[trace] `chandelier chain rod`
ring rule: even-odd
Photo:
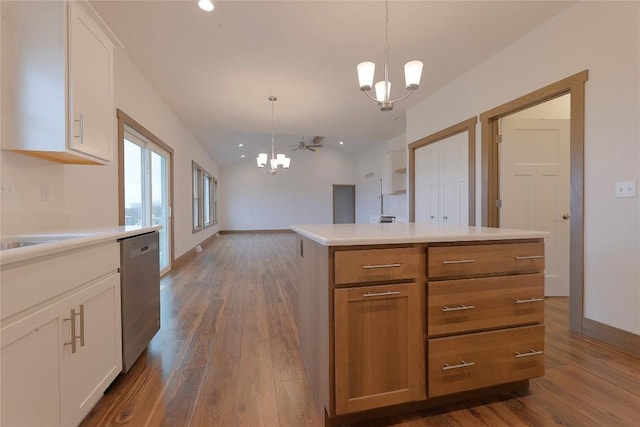
[[[388,0],[386,0],[385,3],[385,49],[384,56],[385,78],[385,102],[389,102],[389,92],[388,88],[389,82],[388,72],[389,40],[388,32],[389,18],[389,9]]]

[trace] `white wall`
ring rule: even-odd
[[[75,229],[118,225],[118,175],[117,160],[108,166],[63,165],[10,152],[3,151],[1,155],[1,180],[2,184],[1,215],[2,234],[6,235],[56,229]],[[192,235],[191,212],[191,161],[195,160],[217,178],[219,171],[215,162],[188,132],[122,50],[116,49],[114,94],[116,107],[121,109],[174,149],[174,181],[175,253],[177,257],[218,231],[217,225],[200,232]]]
[[[373,146],[357,156],[355,162],[356,196],[357,207],[356,212],[356,223],[368,223],[374,218],[379,219],[380,213],[380,195],[381,191],[380,180],[383,175],[384,164],[382,156],[389,151],[404,150],[408,154],[405,135],[400,135],[395,138]],[[392,215],[398,218],[408,218],[407,194],[399,195],[384,195],[384,215]]]
[[[639,2],[579,2],[478,66],[407,112],[407,141],[411,142],[583,70],[589,69],[589,80],[586,84],[585,175],[585,228],[584,315],[588,318],[634,333],[640,333],[640,221],[639,198],[614,199],[614,187],[616,181],[637,181],[640,177],[640,57]],[[479,154],[478,156],[477,194],[480,195]],[[478,132],[477,153],[479,153],[480,132]]]
[[[254,157],[222,167],[219,185],[220,193],[220,218],[222,230],[255,230],[288,229],[291,224],[333,223],[333,184],[355,184],[352,155],[326,146],[317,152],[292,152],[290,169],[272,176],[258,169]]]

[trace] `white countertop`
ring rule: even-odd
[[[98,244],[105,242],[112,241],[147,233],[153,231],[160,230],[161,226],[157,225],[148,227],[136,226],[118,226],[96,229],[55,231],[32,234],[27,234],[7,236],[2,236],[1,241],[18,240],[45,240],[48,242],[35,245],[3,250],[0,253],[0,266],[3,266],[65,251]]]
[[[325,246],[418,243],[469,241],[522,239],[548,237],[550,233],[542,231],[519,230],[498,228],[467,226],[436,225],[409,223],[364,223],[362,224],[332,224],[292,225],[290,228],[297,233]]]

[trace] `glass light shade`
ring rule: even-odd
[[[377,101],[382,103],[387,101],[390,99],[391,83],[391,82],[380,81],[375,84],[375,88],[376,96]],[[386,94],[385,91],[385,85],[386,87]]]
[[[375,64],[372,62],[363,62],[357,65],[358,78],[361,91],[362,90],[365,91],[371,90],[373,83],[375,68]]]
[[[214,7],[214,6],[211,0],[199,0],[198,4],[201,9],[208,12],[213,11]]]
[[[277,154],[276,157],[278,164],[281,165],[283,164],[285,156],[284,154]]]
[[[405,75],[406,88],[409,90],[413,90],[418,89],[420,83],[423,67],[423,63],[420,61],[411,61],[406,63],[404,67]]]
[[[271,169],[277,169],[278,167],[278,162],[277,158],[272,158],[271,160],[270,158],[270,163]]]
[[[257,158],[257,163],[258,167],[263,167],[266,165],[267,161],[267,154],[265,153],[260,153]]]
[[[284,157],[282,165],[284,169],[288,169],[289,168],[291,159],[287,157]]]

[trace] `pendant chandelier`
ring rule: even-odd
[[[271,121],[272,134],[271,139],[271,157],[269,160],[267,153],[260,153],[257,158],[257,166],[262,170],[267,172],[271,175],[275,175],[278,171],[289,169],[291,159],[282,154],[275,154],[275,145],[274,122],[274,102],[277,101],[277,97],[271,96],[268,98],[271,103],[272,110]]]
[[[386,14],[385,17],[385,35],[384,58],[384,80],[380,81],[375,84],[375,98],[368,92],[372,89],[375,67],[375,63],[371,62],[363,62],[358,64],[357,68],[360,90],[364,92],[369,98],[377,102],[381,111],[389,111],[393,109],[394,103],[402,100],[408,97],[419,87],[423,66],[423,62],[415,60],[408,62],[404,65],[406,89],[410,92],[404,96],[394,100],[390,100],[391,88],[391,84],[388,77],[388,53],[389,49],[388,34],[388,1],[385,1]]]

